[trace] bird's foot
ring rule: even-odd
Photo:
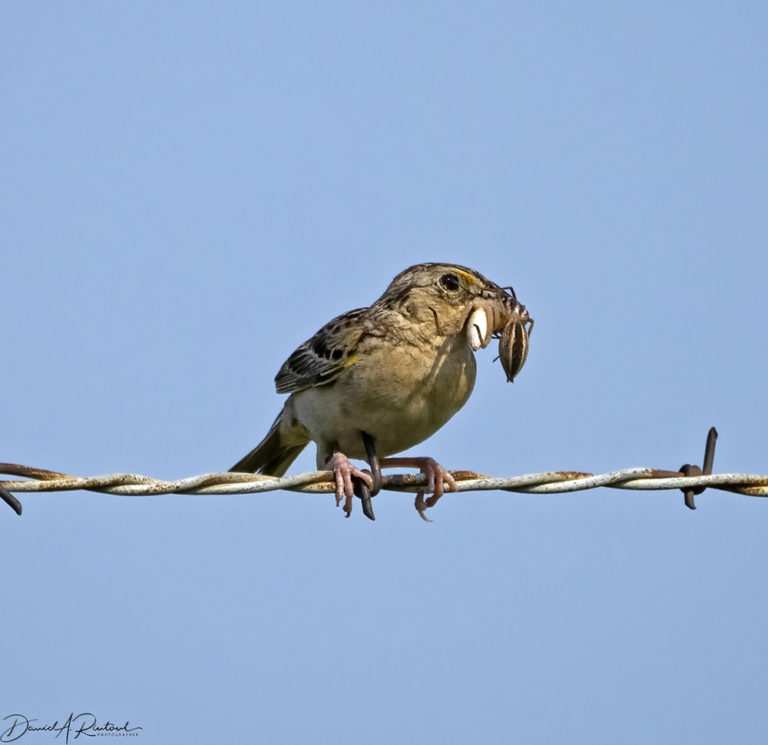
[[[335,493],[337,507],[344,500],[344,511],[347,517],[351,515],[353,501],[355,494],[353,478],[358,478],[370,489],[373,485],[373,480],[369,471],[359,469],[351,463],[343,453],[335,452],[326,464],[326,468],[333,471],[336,489]]]
[[[386,458],[381,461],[382,467],[409,467],[418,468],[427,478],[426,488],[418,490],[414,505],[420,516],[427,522],[432,522],[425,514],[426,509],[433,507],[443,495],[446,489],[457,492],[457,485],[451,473],[432,458],[426,457],[406,457],[404,458]],[[425,493],[432,493],[430,497],[424,500]]]

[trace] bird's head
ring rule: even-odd
[[[528,337],[534,323],[525,307],[519,303],[511,287],[501,287],[473,269],[460,265],[441,263],[424,263],[410,267],[396,276],[377,303],[387,308],[404,314],[431,329],[431,333],[446,337],[464,334],[473,350],[487,346],[492,338],[500,338],[500,357],[508,379],[512,381],[524,364],[528,350]]]

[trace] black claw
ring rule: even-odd
[[[382,485],[382,477],[379,459],[376,453],[374,441],[372,436],[365,432],[361,432],[361,434],[371,470],[373,482],[371,490],[371,496],[375,496],[380,492]]]
[[[715,446],[718,436],[717,430],[712,426],[708,433],[705,449],[705,453],[703,463],[703,468],[689,464],[684,464],[679,470],[686,476],[708,475],[712,473],[713,464],[715,452]],[[701,486],[699,487],[683,489],[684,499],[685,506],[692,510],[696,509],[695,501],[694,497],[704,492],[706,487]]]
[[[354,494],[361,499],[363,513],[368,518],[373,521],[376,519],[372,507],[371,492],[365,482],[361,478],[353,477]]]

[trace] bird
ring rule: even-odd
[[[316,467],[333,471],[337,506],[344,499],[344,511],[349,518],[356,490],[362,498],[364,514],[375,520],[369,500],[382,486],[381,467],[414,467],[426,475],[426,490],[433,495],[426,505],[431,507],[447,489],[456,491],[456,483],[451,473],[431,457],[392,457],[426,440],[450,420],[467,402],[476,380],[475,350],[487,345],[492,337],[505,339],[499,354],[510,381],[526,359],[528,334],[534,323],[524,306],[518,303],[512,287],[502,288],[472,268],[450,263],[419,263],[399,273],[375,302],[333,318],[288,357],[274,379],[277,393],[290,394],[263,440],[229,470],[281,476],[310,441],[317,445]],[[417,496],[416,507],[425,519],[423,489]],[[368,461],[371,469],[360,469],[349,458]]]

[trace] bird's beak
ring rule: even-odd
[[[473,350],[487,346],[493,336],[500,337],[499,354],[508,381],[512,382],[522,368],[527,358],[529,346],[529,338],[534,322],[527,310],[517,299],[512,288],[485,287],[473,304],[467,323],[467,336]]]

